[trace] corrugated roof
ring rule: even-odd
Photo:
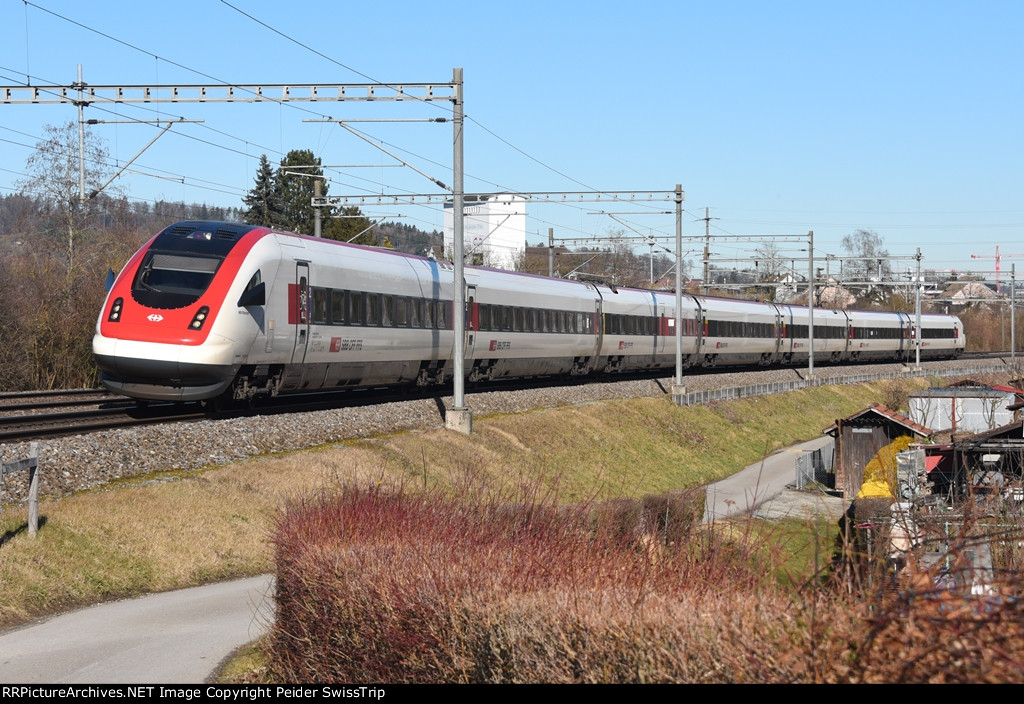
[[[933,434],[932,430],[924,426],[897,412],[892,410],[881,404],[876,403],[871,405],[859,412],[841,420],[845,424],[855,421],[857,419],[870,414],[881,416],[906,428],[918,435],[927,437]],[[831,433],[837,429],[837,424],[833,424],[821,432],[827,434]]]
[[[931,388],[913,392],[909,394],[910,398],[926,397],[953,398],[985,398],[996,399],[1016,395],[1013,390],[1004,391],[986,387],[947,387],[945,388]]]

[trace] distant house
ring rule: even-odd
[[[856,297],[847,289],[837,284],[834,280],[830,280],[829,284],[819,290],[817,297],[817,305],[827,308],[838,309],[843,309],[847,308],[855,303]]]
[[[1003,298],[983,283],[975,281],[957,282],[949,284],[946,289],[930,300],[933,309],[937,308],[940,312],[948,312],[953,313],[961,311],[970,305],[974,305],[989,310]]]
[[[909,399],[910,418],[915,422],[927,426],[935,431],[948,431],[952,433],[983,433],[1014,421],[1014,411],[1010,408],[1019,401],[1019,390],[1004,386],[989,386],[970,381],[946,387],[919,391],[910,394]]]

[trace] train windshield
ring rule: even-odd
[[[136,274],[132,287],[133,298],[142,305],[153,308],[169,309],[180,308],[193,304],[206,292],[222,262],[243,235],[254,228],[250,225],[203,221],[186,221],[169,227],[157,236],[146,253]]]
[[[210,285],[223,257],[202,255],[191,253],[172,253],[150,250],[146,255],[133,282],[132,293],[137,302],[148,307],[166,309],[183,307],[191,304],[198,300]]]

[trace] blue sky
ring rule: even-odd
[[[686,192],[684,236],[703,235],[708,207],[713,235],[805,234],[813,229],[817,253],[842,255],[841,238],[859,228],[875,230],[892,254],[911,254],[921,246],[925,268],[992,271],[998,245],[1006,278],[1015,253],[1024,255],[1024,119],[1023,2],[678,2],[502,3],[341,2],[306,4],[259,1],[181,0],[175,3],[53,0],[0,0],[0,85],[73,83],[80,63],[87,83],[107,85],[446,82],[458,66],[465,76],[466,191],[668,191],[680,182]],[[136,161],[136,170],[172,175],[177,181],[130,174],[120,182],[130,197],[237,205],[252,181],[260,153],[275,161],[291,149],[311,149],[328,165],[370,165],[331,170],[330,194],[439,192],[433,184],[332,124],[303,122],[304,118],[421,118],[444,113],[430,104],[308,104],[122,106],[112,113],[86,110],[86,116],[106,120],[179,116],[206,122],[175,127]],[[44,126],[76,119],[72,106],[0,105],[0,193],[11,193]],[[451,126],[395,122],[355,124],[420,170],[451,184]],[[530,206],[527,238],[597,236],[622,227],[593,205]],[[122,164],[156,134],[152,125],[107,124],[93,128]],[[430,229],[443,223],[439,208],[366,209]],[[620,215],[631,228],[661,236],[675,233],[671,215]],[[757,245],[722,241],[712,247],[723,258],[749,256]]]

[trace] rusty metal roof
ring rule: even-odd
[[[867,416],[879,416],[906,428],[916,435],[927,437],[932,435],[934,431],[881,404],[875,403],[856,413],[841,420],[845,424],[849,423],[856,425],[856,421]],[[823,430],[822,434],[834,434],[838,426],[838,422]]]

